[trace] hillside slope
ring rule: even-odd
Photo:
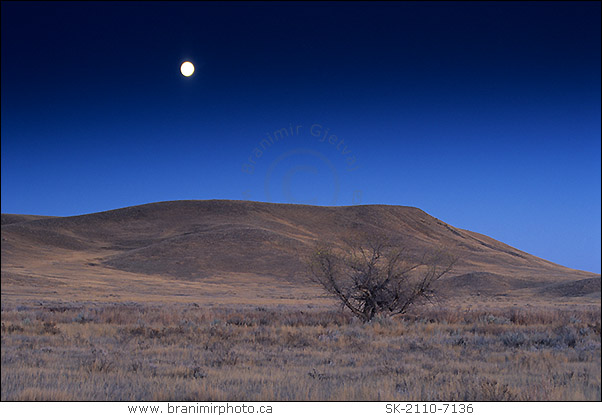
[[[3,292],[5,283],[24,284],[37,274],[39,283],[51,276],[60,278],[62,274],[85,275],[115,272],[126,273],[119,275],[153,276],[158,278],[193,282],[204,281],[216,276],[243,275],[248,279],[261,278],[294,284],[305,284],[303,258],[310,253],[316,241],[327,241],[338,244],[345,238],[357,233],[384,234],[393,238],[411,253],[417,254],[436,247],[445,247],[461,258],[446,286],[450,289],[486,284],[480,289],[484,292],[544,286],[595,278],[596,274],[569,269],[526,253],[481,234],[453,227],[416,208],[397,206],[374,205],[339,207],[323,207],[239,201],[209,200],[162,202],[73,217],[43,217],[32,220],[16,220],[14,215],[2,215],[2,250]]]

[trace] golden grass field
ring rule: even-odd
[[[21,305],[2,303],[2,400],[204,400],[257,401],[304,400],[530,400],[601,400],[600,306],[529,307],[430,306],[402,319],[380,319],[364,325],[338,309],[295,310],[289,307],[269,307],[209,308],[191,304],[165,304],[65,302]]]

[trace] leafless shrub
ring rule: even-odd
[[[364,322],[370,321],[377,315],[385,315],[389,316],[405,314],[410,307],[433,297],[432,284],[451,271],[456,260],[452,256],[441,251],[429,255],[425,254],[420,258],[412,258],[388,239],[380,237],[368,237],[364,239],[347,242],[345,249],[321,244],[317,247],[308,262],[309,278],[323,287],[325,291],[340,301],[342,305]]]

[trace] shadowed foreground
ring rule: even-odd
[[[432,307],[416,317],[392,320],[378,320],[365,325],[338,311],[319,310],[299,311],[281,308],[211,309],[181,304],[163,305],[71,303],[22,306],[2,304],[2,400],[328,400],[601,400],[600,307],[596,306],[557,308],[517,308],[477,309]]]

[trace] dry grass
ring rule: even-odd
[[[457,307],[432,307],[414,317],[361,324],[343,312],[323,310],[296,311],[288,308],[203,308],[195,305],[167,304],[163,305],[72,303],[13,305],[2,303],[1,400],[361,400],[601,400],[600,307],[464,309]]]

